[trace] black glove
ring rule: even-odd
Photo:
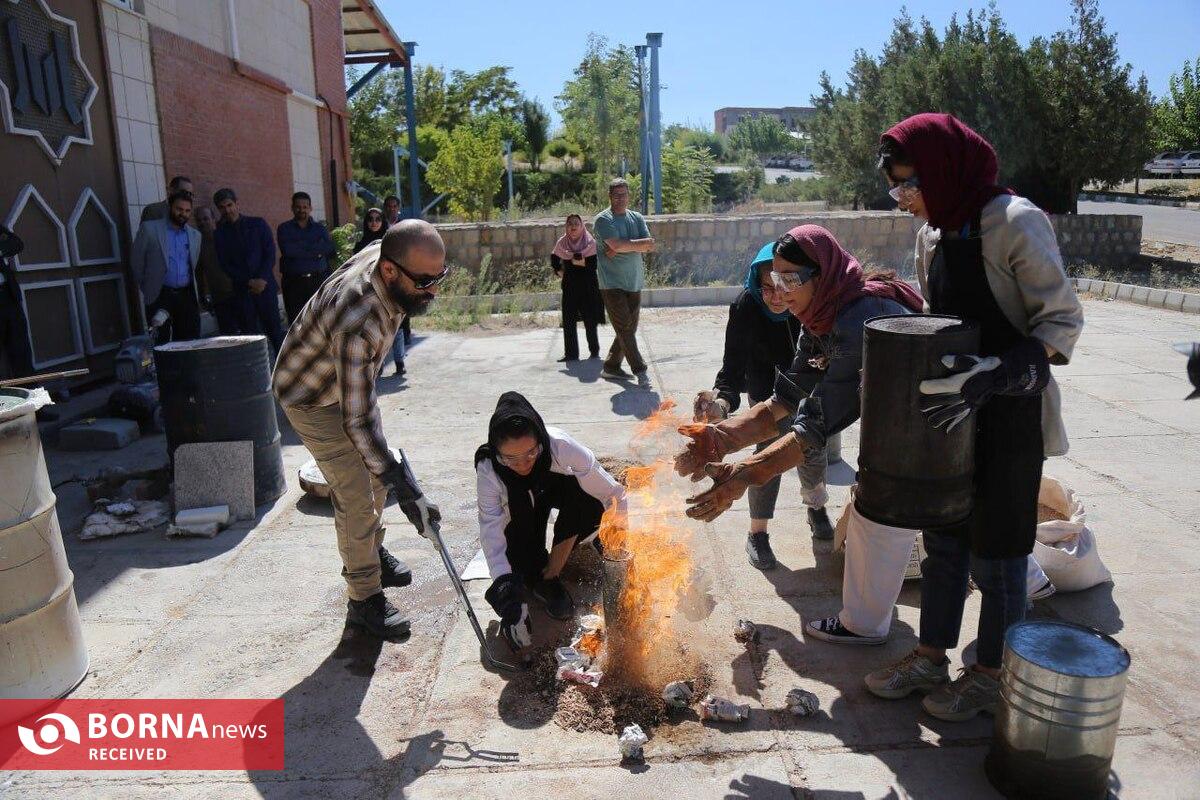
[[[381,482],[394,494],[401,509],[420,536],[430,538],[433,528],[441,522],[440,509],[424,496],[407,460],[401,451],[399,462],[380,477]]]
[[[522,581],[512,572],[498,577],[485,593],[485,599],[501,618],[500,630],[510,647],[515,652],[529,646],[532,642],[532,632],[527,605],[524,601]]]
[[[995,395],[1026,396],[1039,394],[1046,386],[1050,377],[1049,360],[1042,342],[1029,336],[1000,357],[982,357],[966,355],[947,355],[942,358],[943,364],[955,373],[945,378],[923,380],[920,385],[920,392],[928,397],[921,410],[934,428],[945,426],[945,432],[949,433],[965,418]]]

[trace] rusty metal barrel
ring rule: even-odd
[[[977,354],[980,334],[977,324],[953,316],[912,314],[876,317],[865,322],[857,488],[854,507],[867,519],[885,525],[904,528],[937,528],[964,521],[972,510],[975,428],[970,419],[950,433],[931,427],[920,410],[925,401],[918,388],[923,379],[946,377],[950,373],[940,359],[949,354]]]
[[[985,765],[989,779],[1005,796],[1045,800],[1062,797],[1077,800],[1100,800],[1108,795],[1110,767],[1116,743],[1130,658],[1128,652],[1111,637],[1089,628],[1055,620],[1029,620],[1014,625],[1006,632],[1001,681],[1001,700],[996,713],[994,739]]]
[[[9,388],[0,390],[0,699],[53,699],[67,694],[85,677],[89,664],[74,590],[73,573],[68,565],[56,512],[56,498],[50,484],[35,415],[38,405],[34,391]]]

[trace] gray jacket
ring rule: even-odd
[[[980,223],[983,257],[988,284],[1005,317],[1018,331],[1041,340],[1057,352],[1050,360],[1052,364],[1068,364],[1083,327],[1083,311],[1071,281],[1065,272],[1054,229],[1045,213],[1026,198],[1002,194],[989,202],[982,210]],[[1068,442],[1061,414],[1061,393],[1052,377],[1042,396],[1042,424],[1045,456],[1066,454]],[[915,256],[915,266],[922,294],[929,297],[927,275],[941,233],[926,224],[918,233]]]
[[[165,280],[168,261],[168,221],[164,219],[153,219],[141,223],[131,249],[130,256],[131,273],[142,295],[144,305],[149,306],[157,300]],[[189,225],[184,228],[188,236],[190,268],[193,290],[198,292],[196,285],[196,267],[199,260],[202,236],[197,229]]]

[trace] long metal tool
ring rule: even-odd
[[[489,647],[482,629],[477,619],[453,561],[440,535],[440,523],[431,522],[430,527],[432,538],[439,553],[453,585],[482,648],[487,663],[499,669],[511,672],[521,671],[518,666],[500,660],[494,657]]]
[[[76,369],[47,373],[0,381],[0,387],[13,387],[48,381],[82,376],[88,374],[89,370],[85,368]]]

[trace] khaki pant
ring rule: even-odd
[[[344,430],[340,404],[321,407],[283,407],[292,426],[316,461],[330,487],[338,545],[343,563],[342,573],[348,585],[350,599],[363,600],[381,591],[379,549],[383,541],[382,514],[388,491],[369,470]]]
[[[641,297],[640,292],[630,292],[619,289],[602,289],[601,293],[610,322],[615,334],[615,338],[604,363],[605,368],[611,370],[620,370],[622,358],[628,361],[631,372],[637,374],[645,371],[647,367],[639,352],[636,340],[636,334],[639,318]]]

